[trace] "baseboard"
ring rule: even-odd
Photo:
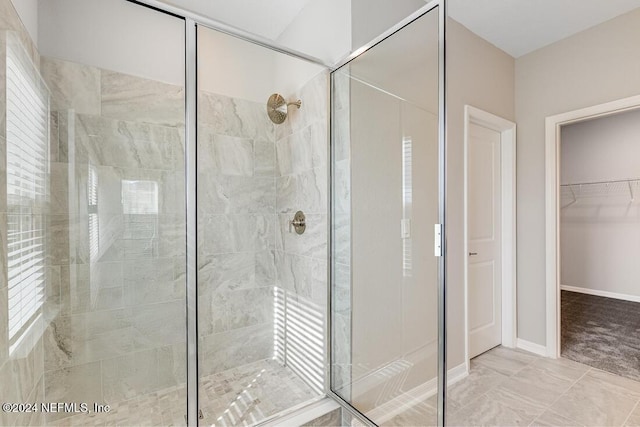
[[[560,288],[562,290],[598,296],[616,299],[634,302],[640,302],[640,296],[630,295],[590,289],[565,285],[561,285]]]
[[[409,408],[431,397],[437,393],[438,378],[434,378],[387,402],[373,409],[366,414],[369,419],[374,420],[379,425],[406,411]],[[465,362],[447,371],[447,381],[448,387],[469,376]]]
[[[516,348],[526,351],[545,357],[547,357],[547,350],[546,346],[540,345],[532,342],[517,338],[516,343]]]

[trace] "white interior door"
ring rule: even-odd
[[[468,301],[469,357],[472,358],[492,348],[501,344],[502,332],[502,314],[501,301],[502,297],[501,270],[501,158],[500,133],[470,122],[468,130],[468,248]]]

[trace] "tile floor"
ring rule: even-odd
[[[472,360],[470,375],[448,389],[448,426],[640,426],[640,383],[565,359],[552,360],[521,351],[498,347]],[[435,398],[431,398],[388,421],[383,425],[396,426],[426,426],[425,420],[433,420],[435,415]]]
[[[313,399],[319,396],[290,369],[270,360],[264,360],[205,377],[201,382],[200,395],[200,405],[203,410],[204,419],[200,421],[200,425],[213,426],[236,426],[251,425],[270,416],[289,408]],[[108,414],[89,415],[81,414],[54,422],[58,426],[185,426],[184,416],[186,409],[186,392],[184,386],[177,386],[114,405]]]
[[[498,347],[472,360],[470,375],[448,389],[448,426],[640,426],[640,383],[565,359],[551,360],[525,352]],[[260,362],[209,376],[203,381],[201,392],[205,414],[203,425],[212,426],[249,425],[289,407],[314,398],[316,394],[289,369],[269,360]],[[92,417],[76,416],[59,421],[56,425],[71,426],[119,426],[184,425],[185,387],[176,387],[126,402],[115,407],[109,414]],[[383,426],[420,426],[431,425],[436,421],[435,396],[386,422]]]

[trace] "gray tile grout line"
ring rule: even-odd
[[[534,365],[538,361],[544,358],[545,357],[537,356],[533,361],[527,364],[513,374],[508,377],[510,380],[526,369]],[[539,415],[535,416],[529,425],[530,426],[532,425],[531,424],[535,422],[535,420],[539,418],[544,412],[543,412]],[[498,384],[492,389],[492,390],[498,387],[502,384],[502,382]],[[547,407],[545,410],[545,411],[549,408]],[[571,388],[573,385],[572,383]],[[514,393],[517,394],[519,393]]]
[[[594,367],[590,367],[590,371],[595,371],[603,373],[607,375],[610,375],[627,380],[638,383],[640,383],[640,382],[631,378],[611,372],[598,368]],[[623,426],[624,426],[635,410],[639,405],[640,403],[640,399],[639,399],[634,406],[631,411],[626,418],[622,425]],[[616,387],[626,388],[628,387],[620,386]],[[575,362],[578,363],[580,362]]]
[[[545,411],[541,414],[535,417],[529,425],[530,426],[534,424],[545,412],[550,411],[557,414],[552,408],[560,399],[568,394],[574,386],[592,371],[601,371],[607,373],[608,372],[577,362],[572,361],[588,368],[581,376],[574,380],[564,393],[563,393],[551,403],[545,407]],[[452,415],[460,411],[498,387],[504,382],[501,381],[468,403],[460,407],[457,411],[453,411]],[[533,366],[538,361],[545,358],[537,358],[506,378],[513,378],[527,368]],[[640,405],[640,398],[636,403],[622,425],[624,426],[634,412]],[[501,373],[490,367],[485,365],[481,362],[476,362],[484,368],[499,374]],[[565,415],[561,415],[568,419]],[[576,422],[577,425],[581,424]]]
[[[547,407],[545,411],[550,411],[554,404],[556,403],[564,396],[582,379],[594,368],[588,366],[588,369],[577,379],[567,388],[567,390],[563,393],[550,404]],[[530,426],[542,415],[545,413],[543,411],[543,413],[536,417],[529,425]],[[582,425],[581,423],[577,423],[578,425]],[[562,414],[563,417],[568,418],[563,415]],[[551,359],[554,360],[559,360],[557,359]],[[554,412],[555,414],[555,411],[551,411]],[[588,365],[583,365],[586,366]]]
[[[637,408],[640,403],[640,399],[638,399],[638,400],[634,406],[631,411],[625,419],[621,425],[621,426],[625,426]]]
[[[450,415],[452,415],[460,411],[479,399],[480,398],[486,395],[493,390],[499,387],[505,380],[502,380],[478,396],[470,402],[464,405],[460,406],[456,411],[452,411]],[[538,360],[537,358],[522,368],[511,375],[507,375],[507,379],[509,379],[527,367],[534,363]],[[476,363],[489,370],[499,374],[506,375],[490,367],[485,365],[481,362],[476,362]],[[496,357],[502,357],[501,355]],[[512,350],[514,349],[509,349]]]

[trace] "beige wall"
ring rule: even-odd
[[[353,51],[368,43],[426,4],[423,0],[397,0],[393,1],[377,0],[351,0],[351,35]]]
[[[464,256],[464,238],[463,234],[464,222],[463,214],[464,200],[463,190],[464,174],[464,105],[468,104],[510,120],[514,120],[514,58],[477,36],[455,21],[449,19],[447,30],[447,103],[447,126],[448,148],[447,174],[448,196],[447,206],[448,304],[448,367],[452,368],[464,362]]]
[[[517,59],[515,70],[516,104],[516,115],[518,127],[517,177],[518,277],[518,338],[545,345],[545,234],[544,143],[545,117],[556,114],[640,94],[640,49],[637,44],[640,39],[640,8]],[[452,87],[458,86],[453,82]]]

